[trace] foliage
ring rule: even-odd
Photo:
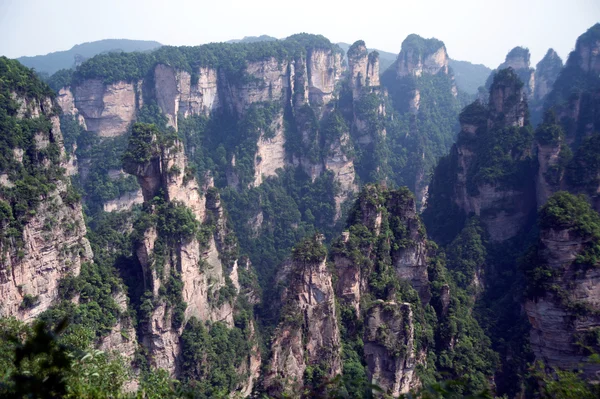
[[[545,370],[542,363],[538,362],[532,367],[530,371],[533,377],[536,381],[539,389],[538,394],[541,399],[590,399],[597,398],[600,393],[599,388],[586,382],[581,372],[563,370],[555,368],[549,373]]]
[[[235,328],[231,329],[219,322],[210,325],[192,318],[188,321],[181,337],[182,343],[182,380],[189,390],[194,393],[194,397],[200,398],[223,397],[236,390],[238,386],[247,376],[238,373],[238,369],[247,358],[252,349],[252,341],[249,329],[247,325],[242,328]]]
[[[595,193],[600,183],[599,173],[600,169],[600,134],[595,134],[583,140],[572,159],[568,164],[566,174],[567,180],[574,188],[582,190],[591,194]]]
[[[323,245],[321,241],[322,237],[318,234],[317,234],[312,237],[305,238],[295,246],[292,250],[292,259],[299,262],[306,263],[316,263],[320,262],[324,260],[327,253],[326,249]]]
[[[154,51],[145,53],[137,52],[128,53],[122,52],[112,52],[97,55],[87,60],[77,67],[73,75],[72,84],[80,82],[85,79],[100,78],[107,84],[119,81],[126,81],[131,82],[146,78],[154,72],[154,67],[158,64],[170,65],[194,74],[199,67],[209,67],[221,70],[231,79],[239,81],[244,81],[249,79],[244,70],[247,62],[259,61],[273,57],[279,61],[305,55],[313,49],[322,49],[341,53],[341,49],[322,36],[302,33],[291,36],[283,40],[236,43],[213,43],[192,47],[183,46],[179,47],[163,46]]]
[[[409,34],[403,42],[401,47],[403,52],[408,53],[411,49],[415,56],[419,56],[424,58],[428,55],[432,54],[440,48],[445,47],[443,42],[439,40],[434,38],[426,39],[416,34]]]
[[[35,323],[33,327],[26,326],[13,319],[0,319],[0,330],[4,337],[0,350],[4,356],[0,368],[0,397],[79,398],[123,397],[122,387],[129,375],[120,356],[113,356],[97,350],[87,350],[83,351],[72,348],[62,336],[67,323],[63,320],[52,331],[42,322]]]
[[[484,230],[477,219],[474,217],[468,220],[464,228],[448,247],[447,254],[448,269],[451,271],[454,279],[459,287],[466,290],[472,285],[476,274],[481,273],[483,265],[486,259],[487,252],[485,247]]]
[[[51,89],[37,78],[32,70],[24,67],[15,61],[0,56],[0,142],[0,174],[6,175],[11,184],[0,184],[1,209],[0,214],[0,241],[11,242],[17,249],[21,244],[23,226],[35,215],[42,198],[48,197],[56,188],[59,181],[65,179],[64,170],[61,166],[61,151],[58,142],[60,136],[52,130],[51,117],[55,116],[55,110],[53,106],[54,95]],[[35,115],[36,110],[40,115]]]

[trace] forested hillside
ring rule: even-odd
[[[265,37],[191,47],[164,46],[149,52],[111,52],[94,56],[75,68],[58,71],[45,82],[18,61],[0,57],[0,329],[6,338],[0,343],[0,397],[115,397],[170,398],[255,397],[598,398],[598,303],[600,240],[598,139],[600,130],[600,27],[598,23],[581,36],[564,66],[552,49],[533,70],[527,49],[515,47],[477,95],[462,91],[443,42],[409,34],[393,64],[383,72],[379,55],[359,39],[344,51],[321,35],[297,34],[281,40]]]

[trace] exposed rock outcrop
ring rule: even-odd
[[[411,34],[403,41],[401,50],[396,65],[396,72],[398,77],[410,76],[414,76],[418,77],[427,74],[433,75],[438,73],[449,74],[448,66],[449,58],[444,43],[436,39],[425,39],[415,34]]]
[[[535,84],[534,99],[539,102],[542,102],[552,89],[553,85],[562,69],[563,65],[562,59],[560,57],[553,49],[549,49],[543,59],[536,65],[535,74]]]
[[[85,237],[86,227],[79,201],[71,201],[68,196],[70,183],[67,176],[55,172],[47,174],[50,178],[48,184],[54,186],[42,197],[29,199],[38,205],[27,210],[30,217],[23,222],[22,231],[12,231],[19,236],[17,240],[6,237],[0,243],[0,299],[0,316],[14,316],[22,320],[31,321],[55,303],[59,296],[58,288],[60,280],[68,275],[78,276],[82,262],[91,261],[92,253],[89,243]],[[18,119],[31,118],[46,119],[51,127],[48,131],[39,130],[35,135],[32,145],[27,151],[17,148],[12,149],[14,162],[21,164],[30,163],[36,166],[41,174],[60,167],[65,168],[67,163],[58,117],[54,112],[52,99],[48,98],[39,99],[16,95],[12,98],[20,104]],[[5,188],[9,190],[14,187],[9,174],[0,169],[0,176],[4,176],[0,181],[0,202],[9,206],[4,200],[2,193]],[[55,161],[48,157],[41,163],[36,165],[40,151],[48,149],[51,144],[58,153]],[[3,224],[7,215],[4,209],[3,217],[0,221],[0,229],[7,233],[9,226]]]
[[[596,266],[581,261],[595,244],[598,238],[580,229],[579,225],[585,216],[581,213],[573,214],[573,218],[569,221],[553,215],[559,209],[577,207],[575,212],[587,212],[595,224],[600,218],[582,199],[561,191],[553,196],[541,211],[540,218],[542,224],[538,242],[534,255],[527,259],[532,271],[536,267],[543,267],[553,275],[543,282],[533,280],[533,273],[529,275],[530,297],[524,305],[531,324],[531,345],[536,357],[550,366],[566,369],[582,369],[588,379],[600,380],[600,365],[589,361],[590,350],[597,350],[597,341],[591,338],[600,328],[600,273]]]
[[[364,41],[356,41],[350,48],[347,55],[348,59],[350,86],[353,91],[353,97],[357,99],[360,94],[360,89],[363,87],[376,87],[380,85],[379,76],[379,54],[375,51],[368,53],[368,52]]]
[[[258,186],[262,183],[264,178],[271,176],[275,176],[277,170],[286,166],[285,138],[283,113],[279,113],[272,123],[270,128],[271,132],[271,137],[267,137],[267,132],[261,132],[257,151],[255,157],[255,169],[254,186]]]
[[[521,83],[511,68],[498,72],[490,91],[490,100],[488,108],[477,101],[464,109],[460,117],[461,129],[457,143],[453,147],[450,154],[451,170],[455,171],[452,200],[465,215],[474,214],[481,217],[481,221],[486,227],[493,241],[503,241],[518,234],[529,221],[535,209],[535,192],[532,172],[527,161],[533,150],[526,144],[519,152],[510,150],[508,154],[515,163],[521,163],[520,170],[512,173],[519,173],[521,181],[514,181],[512,185],[502,184],[495,180],[482,176],[481,172],[482,164],[491,161],[482,154],[486,147],[486,136],[493,136],[502,131],[517,133],[514,129],[524,129],[527,124],[527,105]],[[532,140],[526,133],[522,133],[525,140]],[[531,177],[531,181],[522,181]]]
[[[141,98],[140,85],[121,81],[106,85],[99,79],[89,79],[82,82],[74,88],[74,106],[84,119],[87,130],[95,132],[101,137],[113,137],[123,135],[131,123],[135,120],[137,107],[136,98]],[[69,112],[73,112],[73,108],[70,108],[68,94],[64,99],[63,104]]]
[[[302,396],[305,373],[307,367],[319,368],[327,380],[341,373],[341,365],[340,354],[341,348],[339,326],[338,328],[334,293],[330,273],[326,265],[325,252],[318,236],[306,240],[294,249],[294,259],[284,265],[282,273],[279,278],[285,285],[282,295],[282,304],[281,321],[275,332],[271,345],[271,356],[263,384],[269,394],[278,396],[284,393],[293,397]]]
[[[219,102],[217,87],[217,70],[205,67],[199,67],[195,72],[193,80],[191,75],[188,71],[177,70],[170,66],[159,64],[154,68],[154,79],[157,104],[168,119],[168,125],[177,129],[177,118],[181,115],[184,119],[191,115],[207,115],[212,111],[218,108]]]
[[[425,304],[430,300],[430,295],[425,248],[426,240],[416,209],[415,198],[408,190],[388,191],[375,186],[367,186],[360,194],[351,217],[351,230],[344,233],[333,245],[332,256],[337,276],[336,292],[342,306],[352,309],[361,326],[364,322],[363,352],[369,379],[381,387],[389,395],[397,396],[420,384],[414,372],[416,365],[421,363],[421,357],[414,346],[413,306],[419,305],[397,302],[393,288],[384,298],[377,297],[383,293],[374,288],[373,279],[391,273],[392,278],[413,288]],[[365,307],[364,296],[377,300],[370,306]],[[369,239],[354,232],[362,230],[371,234]]]
[[[181,143],[177,141],[166,143],[154,131],[152,157],[148,161],[139,163],[131,159],[125,160],[125,171],[136,175],[141,186],[146,205],[152,208],[151,212],[160,219],[165,218],[165,223],[175,223],[172,228],[179,229],[189,229],[193,223],[213,226],[214,231],[201,241],[199,237],[182,231],[176,232],[161,231],[160,225],[148,227],[137,244],[136,253],[145,275],[145,286],[153,306],[144,324],[142,342],[148,349],[152,366],[166,369],[172,374],[177,372],[177,358],[181,350],[179,339],[186,322],[192,317],[205,321],[219,321],[233,327],[233,300],[219,300],[221,289],[229,284],[239,286],[239,282],[230,280],[236,275],[237,260],[231,257],[232,249],[227,239],[228,231],[218,194],[210,184],[202,189],[208,193],[203,195],[194,177],[186,176],[186,160]],[[194,221],[168,220],[184,210],[188,209]],[[149,204],[154,198],[162,193],[166,205],[153,206]],[[179,223],[189,223],[180,227]]]
[[[364,343],[364,353],[368,372],[371,382],[382,388],[384,392],[394,397],[407,392],[419,385],[419,381],[415,374],[415,368],[417,361],[414,344],[414,331],[413,316],[410,304],[406,303],[399,304],[392,301],[386,302],[379,300],[369,309],[366,321]]]
[[[489,87],[492,83],[494,74],[504,69],[512,68],[519,78],[523,83],[525,88],[524,93],[527,99],[530,100],[534,99],[534,95],[536,82],[535,78],[536,78],[535,70],[530,65],[530,53],[528,49],[523,47],[515,47],[507,54],[504,62],[498,66],[498,68],[489,76],[487,86]]]

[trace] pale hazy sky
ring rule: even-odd
[[[574,46],[576,38],[596,22],[600,22],[600,0],[391,0],[376,1],[300,0],[289,1],[277,0],[182,0],[174,1],[152,0],[0,0],[0,54],[15,58],[24,55],[36,55],[70,48],[75,44],[108,38],[120,38],[153,40],[172,45],[192,45],[265,34],[281,38],[300,32],[323,34],[333,42],[348,42],[363,39],[369,47],[397,53],[404,38],[412,32],[425,37],[435,37],[445,42],[450,57],[495,67],[503,61],[506,53],[516,45],[527,46],[532,54],[532,64],[537,63],[549,47],[553,47],[564,60]]]

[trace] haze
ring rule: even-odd
[[[264,34],[281,38],[300,32],[323,34],[333,42],[352,42],[359,39],[364,39],[369,47],[397,53],[404,38],[412,32],[425,37],[435,37],[445,42],[450,58],[484,64],[493,68],[502,62],[506,53],[515,46],[520,45],[530,49],[534,66],[551,46],[565,59],[574,46],[576,38],[600,19],[600,0],[507,0],[494,2],[475,0],[451,1],[395,1],[371,2],[308,0],[296,2],[286,2],[275,0],[246,1],[234,0],[196,1],[183,0],[172,2],[157,0],[108,0],[91,2],[78,0],[0,0],[0,54],[12,58],[37,55],[71,48],[75,44],[109,38],[154,40],[171,45],[195,45]]]

